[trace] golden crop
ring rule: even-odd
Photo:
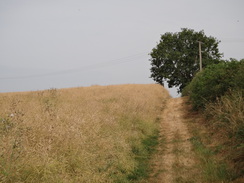
[[[128,175],[133,172],[137,164],[133,150],[142,148],[141,141],[148,136],[152,135],[158,127],[156,120],[160,115],[164,102],[169,96],[167,91],[160,86],[155,84],[147,85],[129,85],[107,86],[98,86],[64,89],[59,90],[53,89],[35,92],[5,93],[0,93],[0,182],[93,182],[113,182],[116,180],[125,180]]]

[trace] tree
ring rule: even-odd
[[[184,87],[192,80],[194,76],[199,70],[199,41],[203,43],[201,44],[202,54],[202,64],[203,68],[211,64],[216,64],[220,62],[221,54],[218,49],[218,44],[220,41],[213,37],[207,37],[204,33],[204,31],[196,32],[192,29],[182,28],[181,32],[173,33],[168,32],[161,36],[161,40],[160,41],[155,48],[152,49],[151,56],[151,77],[159,84],[163,85],[165,81],[167,82],[169,87],[173,87],[174,86],[179,87],[178,92],[181,92]]]

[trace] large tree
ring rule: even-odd
[[[207,37],[204,33],[204,31],[196,32],[192,29],[182,28],[181,32],[171,33],[169,32],[162,35],[160,41],[152,51],[150,54],[151,56],[151,77],[158,83],[163,85],[165,81],[167,82],[169,87],[179,87],[178,92],[181,92],[184,87],[192,80],[194,76],[199,70],[199,41],[201,42],[202,56],[202,66],[203,68],[210,64],[218,63],[222,55],[218,49],[218,44],[220,41],[213,37]]]

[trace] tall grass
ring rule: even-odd
[[[204,145],[203,141],[202,143],[202,138],[204,139],[200,133],[195,129],[193,132],[194,138],[193,136],[190,140],[193,146],[193,148],[199,160],[200,160],[199,167],[201,170],[203,182],[228,182],[231,180],[232,176],[230,170],[224,162],[222,162],[216,161],[215,152],[208,147]]]
[[[244,102],[243,98],[244,90],[238,90],[227,93],[216,101],[218,102],[207,104],[205,113],[209,119],[209,126],[218,134],[220,141],[222,145],[222,153],[224,152],[223,156],[230,161],[237,177],[244,175],[243,166],[244,168],[244,156],[243,158],[244,146]]]
[[[233,137],[237,139],[243,139],[244,137],[244,97],[243,99],[244,90],[239,90],[235,91],[232,91],[218,99],[217,102],[208,104],[205,111],[207,116],[212,118],[212,125],[216,128],[220,128],[224,129],[228,136]]]
[[[148,140],[153,139],[157,133],[158,123],[156,119],[160,114],[164,102],[169,96],[167,92],[159,85],[122,85],[120,86],[98,86],[58,90],[54,89],[36,92],[12,93],[4,93],[0,94],[0,182],[89,182],[129,182],[131,179],[136,180],[135,176],[141,176],[134,173],[140,169],[141,161],[138,161],[138,157],[144,156],[148,153],[147,144]]]

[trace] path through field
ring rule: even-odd
[[[190,136],[185,120],[184,113],[185,109],[184,98],[173,98],[169,99],[165,109],[163,113],[160,132],[160,143],[155,156],[152,161],[152,167],[153,171],[148,182],[153,183],[161,183],[184,182],[199,182],[196,177],[199,172],[196,167],[196,163],[194,159],[194,153],[192,150],[191,144],[189,140]]]

